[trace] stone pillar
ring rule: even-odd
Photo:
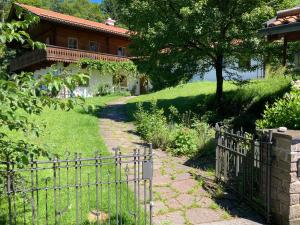
[[[293,131],[289,130],[283,133],[274,131],[274,142],[272,150],[272,154],[273,158],[271,170],[271,204],[272,220],[272,224],[285,225],[300,225],[300,179],[297,175],[297,162],[300,158],[300,131]]]

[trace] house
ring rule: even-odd
[[[288,42],[300,41],[300,5],[290,9],[278,11],[276,17],[266,22],[261,30],[259,30],[259,33],[267,37],[268,41],[278,41],[282,42],[282,53],[283,57],[282,64],[285,65],[287,64],[287,52]],[[295,69],[300,69],[300,52],[295,55]]]
[[[120,62],[129,60],[128,46],[130,42],[129,30],[115,26],[115,21],[109,18],[105,23],[96,22],[44,9],[23,4],[15,3],[12,7],[8,18],[9,20],[16,19],[16,8],[20,7],[24,10],[34,14],[40,18],[40,22],[36,25],[30,28],[28,32],[33,40],[41,42],[46,44],[46,49],[30,50],[15,58],[10,64],[10,72],[25,71],[33,71],[36,76],[42,75],[50,71],[55,67],[58,74],[60,70],[67,68],[73,70],[85,70],[75,65],[78,61],[84,58],[107,61]],[[80,87],[76,89],[74,94],[86,97],[92,96],[99,85],[114,85],[114,79],[111,74],[100,75],[97,70],[89,71],[90,75],[90,80],[88,85],[84,87]],[[139,79],[132,78],[130,79],[125,78],[121,83],[122,87],[138,95],[147,89]]]

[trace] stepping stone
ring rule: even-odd
[[[160,201],[155,201],[154,204],[154,216],[158,215],[162,215],[166,213],[167,213],[168,209],[166,205],[162,202]]]
[[[159,175],[161,176],[153,177],[153,182],[154,186],[160,186],[170,184],[172,180],[171,179],[168,175]]]
[[[170,213],[168,213],[160,216],[154,217],[154,224],[159,225],[184,225],[185,223],[184,217],[182,216],[182,212],[178,211]]]
[[[191,195],[187,194],[182,194],[178,196],[177,199],[177,200],[180,204],[185,206],[186,207],[190,207],[195,201],[195,197]]]
[[[155,187],[154,190],[154,192],[159,194],[162,198],[166,199],[171,198],[175,195],[173,194],[176,194],[173,190],[168,187]]]
[[[215,203],[211,198],[207,197],[196,197],[196,203],[198,204],[203,208],[208,208],[214,203]]]
[[[222,220],[222,215],[219,211],[206,208],[191,208],[193,209],[189,209],[186,213],[187,219],[193,224],[195,224],[208,223]]]
[[[169,209],[174,209],[172,210],[176,209],[174,210],[179,210],[183,208],[182,203],[181,205],[179,201],[176,200],[178,199],[172,198],[167,198],[166,201],[166,205],[167,205]]]
[[[176,181],[171,184],[171,186],[177,190],[182,193],[186,193],[190,190],[196,185],[197,185],[197,181],[196,181],[193,179],[190,179],[186,180]]]

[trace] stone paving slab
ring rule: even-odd
[[[260,222],[256,222],[246,219],[234,219],[232,220],[225,221],[221,221],[210,223],[199,223],[202,225],[264,225],[264,223]]]
[[[154,164],[153,188],[154,204],[154,224],[159,225],[187,225],[200,224],[225,225],[229,224],[246,225],[256,225],[262,223],[257,223],[250,220],[242,219],[234,219],[226,211],[216,204],[208,192],[203,189],[200,182],[194,179],[192,172],[194,169],[184,165],[185,158],[174,157],[163,151],[159,150],[154,150],[153,156]],[[108,105],[100,114],[100,133],[103,138],[108,149],[120,147],[123,153],[132,153],[135,148],[143,148],[144,142],[140,137],[136,135],[134,124],[126,122],[126,113],[124,107],[125,102],[133,97],[125,97]],[[132,174],[129,175],[132,179]]]

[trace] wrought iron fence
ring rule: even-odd
[[[0,184],[0,224],[77,224],[152,224],[152,182],[153,166],[152,147],[141,150],[134,150],[132,154],[122,154],[120,149],[115,149],[115,155],[111,156],[105,156],[97,153],[93,158],[82,158],[81,154],[76,154],[74,158],[69,155],[65,159],[55,158],[52,160],[41,161],[32,159],[26,167],[20,168],[12,162],[1,162],[0,167],[0,176],[4,178],[2,184]]]
[[[237,193],[244,200],[265,217],[268,223],[270,222],[270,200],[271,192],[270,172],[272,160],[271,152],[272,148],[272,130],[267,133],[263,132],[258,132],[254,135],[242,131],[235,132],[224,127],[220,127],[217,123],[216,128],[216,138],[217,142],[216,153],[216,179]]]

